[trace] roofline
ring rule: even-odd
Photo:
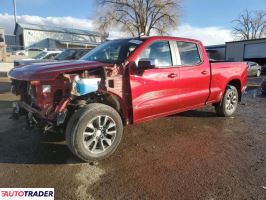
[[[234,41],[226,42],[226,44],[229,43],[233,43],[246,42],[255,41],[266,40],[266,38],[257,38],[259,39],[254,39],[244,40]]]
[[[67,43],[75,45],[81,45],[81,44],[85,45],[96,46],[102,44],[100,43],[93,42],[89,42],[83,41],[85,42],[74,41],[70,41],[64,40],[66,41],[60,40],[54,40],[62,44],[66,44]]]
[[[63,40],[52,38],[45,38],[48,40],[52,40],[60,42],[60,41],[63,42],[76,42],[85,43],[83,42],[87,43],[86,42],[98,44],[101,44],[101,42],[91,42],[86,40],[82,41],[76,40]]]
[[[142,36],[139,38],[162,38],[175,39],[192,41],[196,42],[200,42],[201,44],[201,41],[196,39],[182,37],[170,36]]]
[[[199,40],[188,38],[181,37],[169,36],[143,36],[137,37],[137,36],[135,37],[129,37],[119,38],[108,40],[110,41],[114,40],[129,39],[143,39],[158,38],[172,39],[185,40],[193,42],[200,43],[202,42]]]
[[[25,23],[23,23],[17,22],[15,27],[14,34],[16,33],[17,27],[18,26],[19,26],[24,29],[30,30],[34,30],[48,32],[54,32],[67,33],[63,31],[62,31],[44,30],[33,28],[24,28],[22,24],[25,24],[37,26],[43,26],[55,28],[66,29],[72,29],[70,28],[55,26],[43,25],[39,24]],[[105,35],[98,33],[100,32],[92,31],[88,30],[80,29],[73,28],[72,30],[87,31],[92,33],[84,34],[86,33],[74,33],[72,34],[83,35],[88,35],[99,36],[103,36]],[[70,31],[69,33],[71,33]]]

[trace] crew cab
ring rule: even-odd
[[[246,87],[247,79],[247,64],[243,62],[223,62],[210,63],[204,47],[200,41],[189,39],[174,37],[155,36],[113,40],[106,42],[92,50],[78,61],[74,61],[46,63],[37,67],[33,64],[11,70],[8,75],[13,81],[13,92],[21,97],[20,101],[14,103],[14,113],[26,114],[29,125],[36,125],[46,131],[64,131],[69,149],[77,156],[84,161],[96,161],[107,157],[113,153],[120,142],[124,126],[131,124],[135,124],[161,117],[202,107],[206,105],[214,105],[218,115],[226,117],[231,116],[235,113],[238,104]]]

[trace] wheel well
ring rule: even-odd
[[[99,103],[107,105],[115,109],[119,114],[120,115],[124,125],[126,124],[126,120],[127,120],[123,109],[121,105],[121,103],[118,98],[111,94],[97,93],[93,93],[95,94],[92,94],[91,100],[86,102],[86,104],[93,103]]]
[[[75,99],[72,103],[77,106],[77,108],[81,107],[88,104],[95,103],[99,103],[110,106],[111,107],[115,109],[119,114],[120,115],[124,125],[127,123],[127,118],[126,114],[121,105],[121,103],[118,98],[114,95],[106,93],[91,93],[87,95],[80,98]]]
[[[231,80],[227,85],[228,87],[230,85],[236,87],[236,88],[238,92],[238,99],[240,103],[242,96],[241,87],[241,83],[239,79],[233,79],[235,80]]]
[[[126,122],[126,116],[124,114],[123,110],[121,106],[121,104],[118,99],[114,96],[109,94],[105,94],[101,96],[101,101],[99,102],[107,105],[113,108],[118,112],[121,117],[122,121],[125,126]]]

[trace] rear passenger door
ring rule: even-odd
[[[204,105],[207,100],[209,95],[210,75],[210,65],[208,60],[203,60],[201,45],[192,42],[176,41],[177,53],[180,61],[179,72],[179,78],[177,81],[177,87],[179,88],[178,103],[178,109],[182,110],[183,109],[187,109],[192,108],[196,106]]]

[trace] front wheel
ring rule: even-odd
[[[236,88],[236,87],[229,85],[231,86],[228,86],[220,103],[219,103],[215,105],[216,113],[220,116],[227,117],[232,116],[235,112],[237,108],[238,102],[238,92]]]
[[[66,134],[66,138],[68,146],[72,153],[81,159],[88,162],[101,160],[111,155],[115,151],[121,140],[123,131],[123,124],[120,116],[116,110],[109,106],[102,104],[97,103],[89,104],[89,105],[78,110],[71,118],[68,124]]]

